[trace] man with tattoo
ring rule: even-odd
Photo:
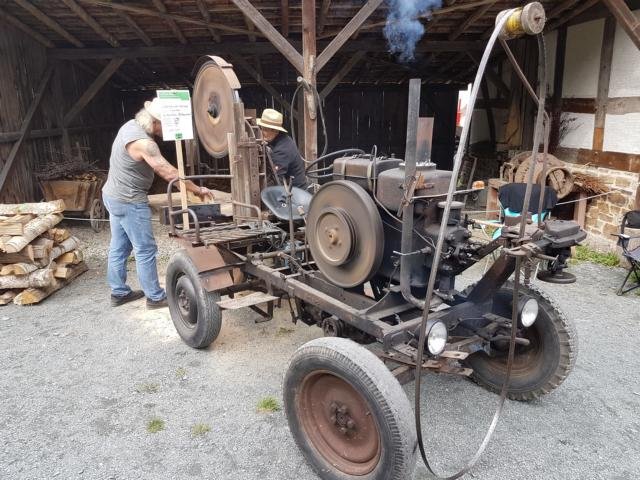
[[[159,147],[152,137],[162,137],[161,117],[158,99],[146,102],[136,116],[121,127],[112,145],[108,177],[103,189],[103,201],[110,215],[111,239],[109,250],[107,279],[111,289],[111,306],[118,306],[145,296],[147,308],[161,308],[167,306],[166,293],[159,283],[156,262],[157,247],[153,234],[150,209],[147,196],[156,173],[165,180],[170,181],[178,177],[178,171],[161,155]],[[142,290],[133,290],[126,284],[127,276],[127,260],[133,249],[138,277]],[[190,181],[186,181],[185,185],[188,190],[201,197],[213,197],[212,192],[205,187],[200,187]]]

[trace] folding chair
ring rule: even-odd
[[[623,255],[630,264],[629,270],[622,284],[617,292],[617,295],[622,295],[640,287],[640,244],[634,248],[629,249],[630,240],[640,238],[640,236],[631,236],[624,233],[626,228],[640,229],[640,210],[634,210],[626,213],[623,217],[620,228],[620,233],[611,235],[617,236],[618,240],[617,244],[622,248]],[[624,288],[633,273],[636,280],[626,289]]]

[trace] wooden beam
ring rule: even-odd
[[[320,15],[318,19],[317,26],[317,34],[319,38],[324,32],[327,17],[329,9],[331,5],[331,0],[322,0],[322,3],[320,11]]]
[[[580,5],[563,16],[558,18],[547,26],[546,31],[551,31],[555,29],[564,24],[576,16],[579,15],[599,2],[601,0],[588,0],[580,3]]]
[[[250,42],[256,42],[255,27],[251,20],[245,15],[244,17],[244,21],[246,26],[249,31],[248,38]]]
[[[324,49],[320,55],[318,55],[316,63],[316,73],[320,71],[333,56],[349,39],[362,25],[371,14],[379,7],[383,0],[369,0]]]
[[[488,64],[485,71],[485,74],[489,81],[491,81],[498,90],[498,92],[506,98],[510,95],[510,89],[504,82],[500,76],[495,72],[490,64]],[[478,66],[480,62],[480,56],[475,52],[467,52],[468,55],[473,61]]]
[[[41,79],[37,90],[29,108],[26,113],[20,129],[20,136],[17,141],[13,144],[8,156],[4,161],[2,169],[0,172],[0,191],[2,190],[15,161],[17,154],[25,139],[30,129],[33,119],[43,97],[47,87],[53,75],[54,70],[54,66],[48,66]]]
[[[547,15],[547,19],[551,20],[568,9],[574,6],[579,0],[565,0],[549,11]]]
[[[68,129],[64,126],[63,117],[63,112],[62,108],[55,108],[56,123],[62,131],[62,137],[61,142],[62,146],[62,150],[66,158],[71,158],[71,146]],[[62,87],[62,78],[64,74],[63,67],[64,67],[63,62],[58,62],[55,68],[54,76],[52,82],[52,92],[55,97],[60,99],[64,99],[64,95]]]
[[[34,139],[56,137],[63,135],[63,128],[51,128],[47,129],[29,130],[25,136],[25,139]],[[121,124],[102,124],[98,125],[70,127],[67,129],[69,133],[84,133],[89,131],[102,130],[110,130],[119,128]],[[11,132],[0,132],[0,143],[9,143],[17,141],[21,136],[21,131],[13,131]]]
[[[180,43],[187,44],[187,41],[174,19],[170,18],[165,18],[165,21],[169,26]],[[168,14],[167,9],[162,0],[152,0],[154,7],[159,11],[164,14]]]
[[[2,10],[0,10],[0,19],[4,20],[8,23],[19,29],[32,38],[41,44],[45,47],[49,48],[53,48],[56,46],[52,42],[41,34],[22,22],[17,18]]]
[[[282,53],[298,72],[303,73],[303,63],[302,56],[271,24],[248,0],[231,0],[258,29],[274,46],[280,53]]]
[[[321,99],[324,100],[333,90],[340,82],[366,54],[366,52],[361,50],[353,54],[335,74],[319,94]]]
[[[554,83],[551,113],[551,126],[549,144],[549,150],[553,153],[557,147],[560,141],[560,124],[562,108],[562,93],[564,74],[564,70],[566,49],[567,27],[562,25],[557,32],[557,36],[555,54],[554,77]]]
[[[166,21],[171,20],[206,27],[211,27],[223,31],[239,34],[247,34],[250,32],[245,29],[234,27],[219,23],[207,22],[207,21],[173,13],[164,13],[158,10],[145,8],[102,0],[79,0],[83,3],[106,7],[116,10],[144,16],[151,16],[160,18]]]
[[[64,116],[63,123],[64,126],[68,126],[70,123],[94,97],[98,92],[102,88],[124,61],[124,59],[117,59],[113,58],[107,65],[87,89],[80,98],[71,108],[68,113]]]
[[[265,80],[261,74],[250,65],[245,59],[238,55],[232,57],[233,63],[241,67],[255,79],[257,83],[261,86],[272,96],[274,100],[282,106],[288,114],[291,112],[291,104],[281,96],[279,92]],[[294,109],[294,118],[300,120],[298,111]]]
[[[611,67],[616,27],[616,19],[612,16],[608,16],[605,21],[601,48],[600,63],[596,102],[596,107],[592,148],[595,150],[603,150],[605,122],[611,72]]]
[[[211,53],[211,43],[206,44],[174,45],[168,46],[104,48],[61,48],[51,49],[49,53],[50,58],[67,60],[90,59],[175,57],[190,57]],[[422,53],[437,52],[456,52],[481,51],[482,43],[475,41],[444,41],[433,40],[419,43],[416,48],[416,52]],[[277,47],[268,42],[257,42],[253,45],[246,42],[224,42],[214,47],[218,54],[260,54],[279,53]],[[360,50],[365,50],[369,52],[388,52],[388,47],[385,42],[373,42],[369,40],[348,41],[341,49],[342,53],[354,52]],[[289,42],[283,38],[290,45],[292,57],[297,55],[301,65],[302,57],[294,48],[300,46],[300,42],[296,41]],[[318,42],[318,48],[328,44],[325,42]],[[465,58],[463,53],[460,58]]]
[[[289,35],[289,0],[281,0],[281,32],[286,39]]]
[[[451,41],[456,39],[467,30],[467,28],[480,19],[492,8],[496,1],[488,3],[480,8],[474,13],[468,16],[456,30],[450,34],[448,39]]]
[[[631,11],[623,0],[602,0],[603,2],[615,17],[618,22],[638,49],[640,49],[640,21],[636,15]]]
[[[85,45],[78,39],[69,33],[49,16],[45,14],[28,1],[26,0],[14,0],[17,4],[27,11],[32,15],[57,33],[75,46],[81,48]]]
[[[206,5],[204,0],[196,0],[196,4],[202,16],[205,21],[210,22],[211,18],[210,13]],[[209,32],[216,43],[221,43],[221,38],[214,28],[208,27]]]
[[[136,34],[143,42],[147,46],[153,46],[153,42],[147,34],[135,21],[132,17],[125,12],[121,11],[117,11],[118,15],[127,23]]]
[[[82,61],[73,61],[72,64],[81,70],[90,75],[94,78],[98,76],[99,72],[98,72],[88,65]],[[123,89],[122,85],[113,80],[111,82],[113,86],[119,89]],[[132,81],[131,85],[135,85],[137,83]],[[129,79],[132,80],[134,79]]]
[[[92,17],[74,0],[60,0],[70,9],[88,25],[102,38],[113,47],[118,47],[121,45],[113,35],[109,33]]]
[[[314,90],[316,86],[316,75],[319,68],[316,68],[316,0],[302,0],[302,29],[303,51],[303,78]],[[307,161],[314,161],[317,157],[317,119],[319,106],[316,103],[316,99],[314,93],[305,88],[303,89],[304,105],[304,156]]]
[[[486,113],[489,132],[491,144],[495,147],[497,138],[496,135],[496,131],[494,117],[490,101],[491,99],[487,82],[486,76],[481,83],[482,94],[483,98],[486,102],[484,108]],[[469,112],[472,114],[474,112]]]

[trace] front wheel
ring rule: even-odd
[[[573,325],[548,296],[532,285],[528,287],[521,285],[519,289],[520,293],[535,298],[539,306],[538,318],[531,327],[522,329],[518,335],[529,340],[529,346],[516,345],[508,395],[512,400],[529,401],[551,392],[565,380],[573,368],[577,356],[578,344],[577,334]],[[473,369],[472,379],[482,386],[494,392],[500,392],[505,379],[508,351],[508,345],[504,342],[493,346],[491,357],[482,351],[476,353],[468,357],[465,363]],[[513,284],[507,283],[493,298],[492,312],[511,319]]]
[[[291,432],[299,448],[318,475],[325,480],[403,480],[412,478],[416,461],[417,440],[412,422],[413,414],[408,399],[397,380],[377,357],[366,349],[347,339],[326,337],[306,343],[296,351],[291,360],[284,381],[284,405]]]
[[[185,250],[178,250],[171,258],[167,268],[166,279],[166,285],[169,308],[172,320],[179,335],[186,344],[194,348],[206,348],[216,339],[221,329],[222,319],[221,310],[217,303],[220,299],[220,295],[215,292],[209,292],[204,289],[200,281],[198,271]]]

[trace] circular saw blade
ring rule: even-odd
[[[239,100],[238,94],[239,84],[230,64],[219,57],[205,57],[201,63],[194,85],[193,94],[193,106],[194,118],[199,140],[207,152],[217,158],[223,157],[228,154],[228,147],[227,134],[234,131],[234,125],[233,104]]]

